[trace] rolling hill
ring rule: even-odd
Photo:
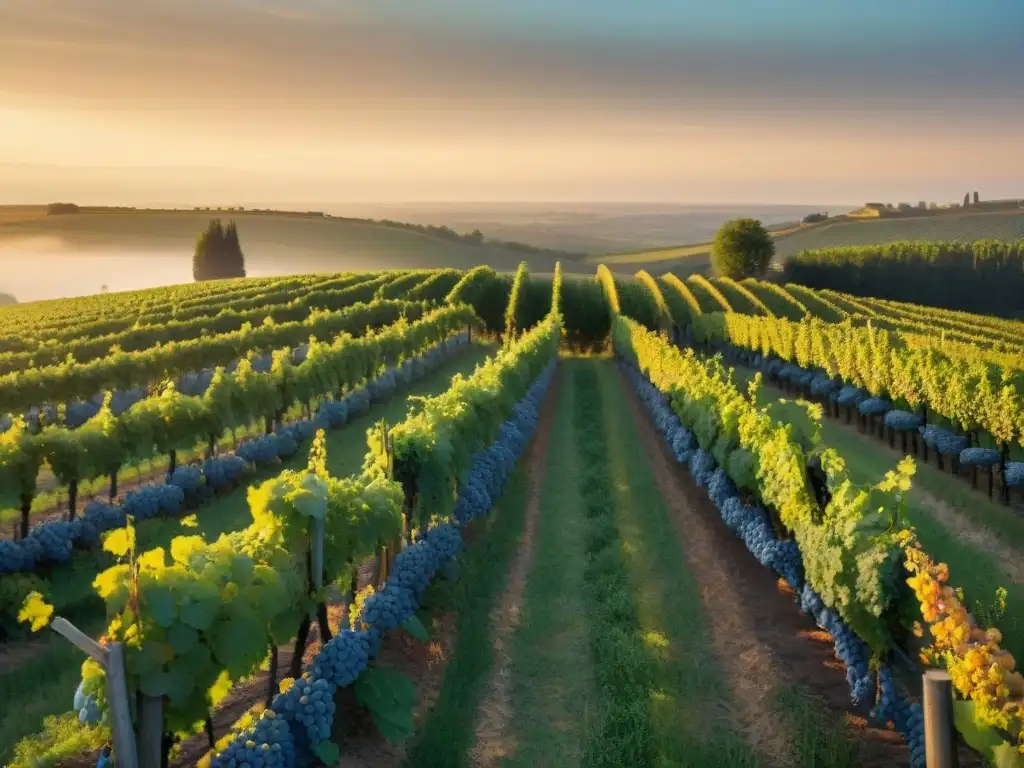
[[[970,213],[956,211],[935,215],[853,220],[843,217],[816,224],[779,228],[774,231],[777,263],[803,250],[840,246],[881,244],[904,240],[935,240],[970,241],[988,239],[1011,241],[1024,239],[1024,209],[1006,211]],[[623,271],[630,267],[658,273],[669,271],[682,275],[705,270],[710,266],[710,241],[671,247],[593,257],[588,260],[607,264],[612,270]]]
[[[195,239],[213,217],[236,220],[249,265],[255,265],[255,272],[278,271],[328,271],[449,266],[464,269],[486,262],[499,271],[513,271],[524,259],[533,271],[550,272],[556,260],[561,260],[565,271],[592,274],[593,267],[555,252],[524,252],[508,245],[487,242],[477,245],[449,240],[435,235],[369,221],[316,215],[230,211],[162,211],[134,210],[47,215],[42,207],[19,206],[0,209],[0,254],[16,252],[20,244],[45,251],[89,255],[125,252],[155,254],[167,259],[190,258]]]

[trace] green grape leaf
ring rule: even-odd
[[[977,717],[975,701],[953,701],[955,727],[963,736],[968,745],[987,757],[994,768],[1022,768],[1024,764],[1024,757],[993,728],[980,723]]]
[[[322,762],[326,765],[337,765],[340,760],[340,751],[338,746],[332,742],[328,741],[321,741],[312,748],[314,755]]]
[[[157,547],[139,556],[138,563],[140,570],[146,570],[158,572],[166,567],[166,563],[165,550],[161,547]]]
[[[134,549],[135,543],[135,532],[133,528],[129,527],[124,527],[112,531],[105,536],[103,543],[103,550],[111,553],[117,557],[124,557],[130,551]]]
[[[231,562],[231,577],[232,581],[242,584],[248,584],[253,578],[255,570],[255,564],[252,558],[247,555],[236,555]]]
[[[174,538],[171,542],[170,548],[171,556],[174,561],[183,565],[187,565],[193,554],[197,551],[205,549],[207,545],[201,536],[180,536]]]
[[[209,629],[215,620],[221,605],[219,594],[215,593],[192,597],[189,602],[179,605],[180,617],[182,621],[196,630],[205,631]]]
[[[328,505],[328,489],[325,481],[314,475],[307,475],[302,481],[300,488],[288,494],[288,500],[302,516],[314,519],[325,519]]]
[[[47,626],[54,611],[53,606],[46,603],[41,593],[32,590],[27,596],[17,616],[19,623],[30,623],[31,631],[35,632]]]
[[[413,731],[413,718],[412,709],[415,703],[416,695],[415,687],[408,677],[396,670],[377,667],[368,667],[357,679],[354,684],[354,691],[359,703],[370,711],[375,723],[383,736],[390,742],[399,743],[409,738]]]
[[[163,662],[163,653],[155,643],[144,643],[139,647],[128,647],[126,655],[126,665],[129,671],[141,678],[147,677],[151,673],[157,671]]]
[[[425,642],[429,642],[430,636],[428,631],[418,615],[414,615],[401,625],[406,632],[416,639]]]
[[[173,705],[181,707],[187,705],[195,689],[195,680],[191,675],[179,673],[169,675],[166,687],[166,694]]]
[[[144,695],[154,697],[161,697],[167,694],[173,679],[173,675],[169,672],[157,669],[141,676],[139,687]]]
[[[198,643],[199,637],[198,632],[194,629],[179,621],[175,621],[168,630],[168,641],[176,653],[180,656],[189,652]]]
[[[235,603],[232,607],[236,608],[213,628],[212,648],[215,658],[230,669],[245,670],[259,663],[265,655],[268,644],[265,628],[256,613]]]
[[[143,594],[143,608],[160,627],[168,628],[175,624],[177,617],[177,609],[174,595],[169,588],[162,586],[153,586],[146,589]]]

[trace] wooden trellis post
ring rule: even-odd
[[[139,768],[135,736],[132,725],[123,647],[120,643],[113,643],[104,648],[63,618],[57,617],[49,624],[52,629],[102,665],[106,674],[107,694],[110,707],[114,745],[113,762],[117,768]],[[156,743],[160,745],[161,734]]]
[[[958,764],[953,709],[953,695],[951,677],[947,671],[934,669],[925,671],[923,678],[923,715],[925,734],[926,768],[957,768]]]

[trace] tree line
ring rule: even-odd
[[[903,241],[881,245],[841,247],[804,251],[787,260],[783,273],[783,280],[818,289],[830,289],[847,293],[1005,317],[1019,317],[1024,309],[1024,240],[1013,242],[984,240],[975,242]]]

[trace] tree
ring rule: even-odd
[[[968,207],[970,204],[970,197],[969,193],[965,193],[964,197],[963,204],[964,207]]]
[[[0,306],[7,305],[11,305],[18,304],[18,301],[15,296],[9,293],[5,292],[0,292]]]
[[[973,203],[978,205],[979,201],[979,195],[977,191],[973,191]]]
[[[752,276],[758,277],[764,274],[775,254],[775,243],[759,220],[747,218],[728,221],[717,231],[712,247],[711,259],[716,275],[739,279]]]
[[[193,260],[193,276],[196,281],[242,277],[246,276],[245,266],[236,226],[232,220],[225,228],[219,219],[211,220],[208,227],[197,239]]]

